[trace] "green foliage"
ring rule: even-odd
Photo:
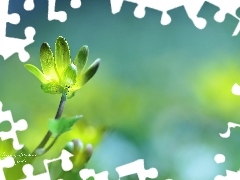
[[[82,116],[80,115],[75,117],[69,118],[63,118],[57,119],[59,120],[53,119],[49,120],[48,124],[48,128],[49,130],[52,134],[54,138],[58,136],[59,136],[65,132],[70,131],[72,127]]]
[[[63,37],[59,36],[56,41],[55,46],[55,58],[53,55],[51,48],[46,42],[41,45],[40,52],[40,60],[42,71],[41,71],[35,66],[31,64],[26,64],[25,68],[34,75],[41,81],[41,88],[45,93],[56,94],[62,94],[60,102],[54,119],[50,119],[48,123],[48,131],[39,144],[31,153],[26,147],[15,153],[18,161],[22,163],[8,169],[6,173],[8,177],[12,177],[12,171],[16,172],[14,178],[20,179],[23,175],[22,170],[23,164],[33,164],[35,158],[45,155],[52,147],[61,135],[66,132],[71,130],[73,126],[83,116],[80,115],[69,118],[61,117],[65,104],[66,98],[72,98],[76,90],[80,89],[85,84],[93,77],[99,67],[100,59],[95,60],[86,71],[84,69],[88,59],[89,50],[87,46],[83,46],[79,51],[73,63],[71,60],[69,47],[67,41]],[[73,148],[69,147],[68,151],[74,155],[71,159],[74,165],[72,172],[73,174],[85,166],[92,154],[92,144],[96,144],[102,135],[102,132],[96,130],[96,133],[86,135],[90,137],[91,141],[84,141],[85,145],[79,140],[72,140]],[[61,171],[61,166],[57,171],[52,167],[50,171],[51,176],[62,176],[66,173]],[[84,133],[88,131],[88,126],[84,126],[82,130]],[[53,141],[48,144],[50,137],[53,137]],[[29,157],[20,156],[27,153]],[[92,125],[90,129],[94,129]],[[7,149],[8,145],[4,148]],[[99,135],[99,137],[95,136]]]

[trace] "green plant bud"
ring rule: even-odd
[[[73,169],[71,169],[75,172],[78,171],[83,168],[84,168],[86,164],[89,160],[92,155],[93,149],[92,145],[90,144],[88,144],[84,147],[83,143],[78,139],[76,139],[71,141],[74,145],[73,151],[71,153],[75,156],[71,157],[71,158],[73,165]]]
[[[78,139],[75,139],[71,141],[74,143],[74,148],[73,152],[76,154],[80,152],[84,147],[84,146],[83,142]]]
[[[98,69],[98,68],[100,64],[101,59],[100,61],[100,59],[96,59],[90,66],[82,76],[82,85],[86,84],[94,75]]]
[[[74,143],[71,141],[70,141],[65,145],[64,149],[71,153],[73,153],[74,147]]]
[[[87,144],[85,149],[84,152],[86,163],[89,161],[93,153],[93,146],[91,144]]]

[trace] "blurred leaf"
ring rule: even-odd
[[[59,136],[65,132],[70,131],[72,127],[82,116],[80,115],[75,117],[69,118],[61,118],[57,120],[53,119],[50,120],[48,124],[48,128],[52,133],[54,138],[58,136]]]
[[[102,139],[104,134],[106,131],[106,127],[102,125],[98,126],[93,126],[95,125],[90,124],[86,121],[82,120],[83,121],[79,121],[75,124],[75,128],[69,134],[70,137],[69,138],[73,139],[80,138],[84,145],[91,143],[89,144],[93,144],[91,145],[95,146],[100,143],[101,139]]]
[[[43,83],[47,83],[48,82],[44,74],[35,66],[31,64],[25,64],[25,68],[34,75]]]
[[[82,85],[86,84],[94,75],[98,69],[100,63],[100,59],[96,59],[90,66],[86,71],[87,72],[84,72],[82,79]]]

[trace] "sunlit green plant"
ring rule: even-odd
[[[91,66],[84,72],[84,68],[88,59],[89,50],[87,46],[83,46],[79,51],[73,62],[71,62],[70,53],[69,47],[67,41],[61,36],[57,38],[55,45],[55,58],[52,52],[48,43],[43,43],[40,50],[40,60],[42,68],[42,72],[35,66],[31,64],[26,64],[25,67],[39,79],[42,83],[41,87],[44,92],[54,94],[66,94],[69,99],[74,96],[75,91],[79,89],[93,77],[99,67],[100,59],[95,60]]]
[[[15,154],[32,154],[26,160],[25,158],[26,163],[32,163],[36,157],[41,156],[48,152],[58,139],[60,135],[70,130],[71,130],[72,126],[83,116],[79,115],[69,118],[61,117],[65,104],[67,98],[72,98],[77,90],[86,84],[94,75],[98,69],[100,63],[100,59],[95,60],[90,66],[90,67],[85,70],[84,69],[88,59],[89,50],[87,46],[81,47],[72,63],[71,59],[70,52],[68,44],[65,38],[59,36],[56,41],[55,46],[55,57],[54,57],[51,49],[47,42],[43,43],[40,49],[40,59],[42,70],[42,72],[35,66],[31,64],[26,64],[25,68],[38,78],[41,82],[41,88],[45,93],[56,94],[61,94],[61,99],[56,113],[55,118],[49,120],[48,125],[48,131],[42,140],[36,148],[31,152],[25,147]],[[73,173],[83,168],[90,158],[92,154],[93,149],[91,144],[84,145],[79,139],[74,139],[66,144],[65,149],[72,153],[74,155],[71,159],[73,163]],[[22,165],[18,165],[14,167],[15,176],[21,177],[22,171]],[[13,171],[9,170],[5,173],[7,177],[12,177],[12,172]],[[52,142],[48,143],[51,137],[53,138]],[[63,175],[63,170],[58,178]]]

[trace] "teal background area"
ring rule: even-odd
[[[159,173],[157,180],[164,180],[168,178],[176,180],[210,180],[219,174],[225,175],[225,170],[238,171],[240,164],[238,158],[240,154],[239,128],[232,129],[232,133],[229,139],[222,139],[218,134],[226,132],[228,122],[240,123],[240,98],[230,93],[233,83],[240,83],[240,45],[239,36],[231,37],[238,22],[234,17],[227,15],[224,23],[217,23],[213,18],[218,8],[206,2],[200,11],[199,16],[207,19],[207,26],[202,30],[197,29],[187,15],[183,7],[178,8],[169,12],[173,22],[166,26],[160,24],[161,13],[147,8],[145,18],[137,19],[133,14],[136,5],[125,1],[119,14],[112,15],[110,1],[82,0],[82,6],[78,9],[72,9],[69,1],[56,1],[56,11],[65,10],[68,15],[67,21],[63,23],[56,21],[47,21],[47,1],[35,1],[35,10],[27,12],[23,8],[23,0],[16,1],[10,0],[9,13],[19,13],[22,21],[17,25],[7,24],[7,36],[25,39],[24,30],[28,25],[36,29],[35,42],[25,48],[31,56],[28,62],[40,68],[39,55],[39,50],[42,43],[47,41],[53,50],[56,38],[61,35],[67,39],[73,59],[82,45],[88,45],[90,50],[88,65],[98,57],[102,60],[99,70],[90,82],[77,92],[74,98],[68,100],[63,116],[71,116],[82,114],[90,123],[107,126],[109,130],[104,136],[100,144],[95,147],[93,156],[87,166],[98,172],[109,170],[109,179],[117,179],[116,167],[132,162],[138,159],[144,159],[146,168],[156,167]],[[0,59],[0,99],[3,104],[3,110],[11,110],[15,121],[22,118],[27,120],[29,127],[26,131],[18,133],[19,138],[28,148],[33,150],[47,131],[47,119],[54,117],[60,99],[60,95],[45,94],[40,87],[40,82],[25,70],[16,53],[6,60]],[[49,153],[56,154],[63,148],[66,142],[60,140]],[[226,162],[218,165],[214,160],[214,156],[219,153],[226,155]],[[0,129],[7,131],[11,127],[9,123],[5,122]],[[127,180],[138,179],[136,174],[122,179]],[[68,132],[63,136],[73,138],[72,133]],[[41,172],[41,167],[36,165],[36,172]]]

